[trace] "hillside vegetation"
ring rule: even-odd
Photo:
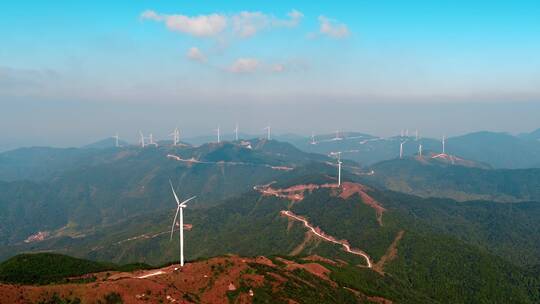
[[[424,197],[445,197],[461,201],[474,200],[485,200],[505,202],[530,201],[540,201],[540,169],[517,169],[513,170],[501,169],[493,170],[441,164],[427,159],[408,158],[386,161],[376,164],[371,168],[377,173],[363,180],[378,187],[383,187],[395,191],[412,194]]]
[[[66,282],[68,278],[79,276],[86,274],[111,270],[123,270],[146,269],[151,267],[145,264],[135,264],[120,266],[110,263],[98,262],[81,259],[59,254],[49,253],[37,253],[35,254],[24,254],[18,255],[0,263],[0,282],[15,284],[46,284]]]

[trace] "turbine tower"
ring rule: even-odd
[[[446,136],[443,136],[442,139],[442,154],[446,154],[445,152]]]
[[[423,148],[422,144],[419,144],[418,151],[419,158],[420,157],[422,157]]]
[[[238,141],[239,139],[239,126],[237,122],[234,130],[235,134],[235,141]]]
[[[340,136],[340,132],[341,131],[337,130],[335,131],[336,135],[334,139],[335,140],[342,140],[342,138]]]
[[[337,152],[338,158],[337,157],[338,163],[338,187],[342,186],[341,185],[341,171],[342,163],[341,159],[340,155],[341,157],[341,152]]]
[[[313,131],[312,133],[311,138],[311,144],[314,145],[317,143],[315,139],[315,135]]]
[[[262,130],[266,130],[267,132],[267,140],[270,140],[271,138],[271,126],[268,126],[266,127]]]
[[[402,141],[400,144],[400,149],[399,158],[402,159],[403,157],[403,146],[405,142],[406,141]]]
[[[178,127],[174,129],[173,133],[170,134],[168,134],[173,136],[173,146],[177,146],[179,142],[180,136],[180,132],[178,128]]]
[[[220,127],[218,125],[217,129],[214,130],[217,132],[217,143],[219,144],[221,141]]]
[[[139,144],[140,143],[142,148],[146,147],[145,146],[145,139],[143,134],[140,130],[139,132],[140,136]]]
[[[170,240],[172,241],[173,234],[176,223],[177,218],[179,218],[180,243],[180,266],[183,267],[184,265],[184,253],[183,248],[184,247],[183,240],[184,242],[183,235],[183,208],[187,208],[187,202],[191,201],[193,199],[197,197],[195,196],[194,196],[180,203],[179,199],[175,191],[171,181],[169,180],[174,197],[177,204],[177,207],[174,219],[172,224]]]
[[[119,147],[119,136],[118,131],[113,137],[115,140],[115,147]]]

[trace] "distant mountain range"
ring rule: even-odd
[[[442,197],[451,198],[459,201],[478,200],[484,200],[506,202],[529,201],[540,201],[540,169],[517,169],[513,170],[505,169],[492,169],[469,167],[444,163],[428,158],[407,157],[406,159],[399,159],[380,162],[371,167],[376,173],[365,178],[365,182],[395,191],[412,194],[424,197]]]
[[[529,133],[523,133],[518,136],[521,138],[522,138],[530,140],[535,140],[540,141],[540,128],[536,130]]]
[[[381,161],[399,158],[400,145],[403,141],[404,156],[417,155],[420,143],[425,151],[430,151],[442,153],[442,145],[441,140],[420,137],[417,141],[414,136],[404,137],[398,136],[387,138],[382,138],[360,133],[342,132],[337,135],[333,134],[315,136],[315,142],[310,138],[304,138],[300,140],[292,140],[291,143],[304,151],[325,154],[341,151],[344,158],[353,160],[367,166]],[[496,168],[506,168],[510,169],[540,167],[540,142],[537,138],[538,130],[528,134],[523,134],[519,136],[513,136],[506,133],[478,132],[446,139],[446,153],[465,159],[488,164]]]
[[[364,169],[350,159],[343,163],[343,185],[337,186],[337,168],[334,156],[305,152],[289,143],[272,140],[253,139],[244,141],[178,146],[60,149],[44,148],[27,148],[0,154],[0,166],[3,180],[0,184],[0,261],[20,253],[51,251],[88,259],[121,264],[130,263],[162,264],[178,259],[178,245],[168,240],[175,206],[170,190],[170,179],[182,197],[199,196],[185,211],[186,234],[186,255],[189,261],[225,255],[284,257],[300,264],[303,257],[317,255],[342,264],[330,267],[330,279],[338,286],[350,288],[367,297],[378,297],[398,303],[539,303],[540,281],[537,270],[540,263],[540,216],[539,169],[493,169],[482,161],[469,159],[449,149],[448,154],[433,159],[434,149],[426,148],[424,158],[418,158],[412,151],[403,158],[383,161]],[[401,138],[379,139],[363,134],[347,134],[350,140],[327,138],[334,146],[368,140],[393,147]],[[479,134],[483,138],[507,138],[507,135]],[[470,142],[466,139],[449,140],[449,146],[461,142]]]

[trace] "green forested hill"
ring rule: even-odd
[[[229,253],[252,256],[258,255],[289,254],[305,243],[299,254],[317,254],[347,261],[353,265],[365,265],[365,259],[344,252],[341,247],[316,238],[306,241],[306,229],[299,222],[291,222],[278,213],[282,210],[289,210],[304,217],[330,235],[349,241],[352,247],[364,250],[376,263],[384,255],[399,231],[404,231],[403,238],[397,243],[397,257],[384,265],[385,276],[369,270],[340,270],[341,280],[369,295],[386,297],[400,303],[512,303],[536,303],[539,299],[539,278],[530,270],[525,269],[528,259],[538,255],[538,243],[531,235],[539,235],[532,224],[539,218],[537,205],[533,203],[513,203],[514,215],[519,217],[523,225],[515,225],[503,214],[507,204],[488,202],[459,203],[451,200],[422,199],[397,193],[372,190],[368,193],[385,207],[382,228],[377,222],[374,210],[362,202],[357,194],[346,200],[335,196],[331,190],[321,189],[308,194],[305,199],[292,205],[289,201],[272,197],[262,197],[255,190],[225,201],[220,205],[204,209],[186,209],[186,223],[193,224],[193,230],[186,232],[186,253],[189,259],[214,256]],[[35,250],[58,248],[62,252],[99,260],[110,260],[118,263],[145,262],[156,264],[177,259],[178,252],[176,238],[169,242],[168,230],[172,215],[173,208],[169,212],[161,212],[131,219],[123,223],[105,228],[84,238],[51,240],[32,245]],[[510,240],[514,241],[515,254],[509,255],[507,251]],[[20,250],[28,246],[10,248]]]
[[[136,269],[146,269],[151,267],[145,264],[135,264],[119,266],[112,263],[100,262],[92,261],[54,253],[35,253],[33,254],[21,254],[0,263],[0,282],[4,283],[19,284],[45,284],[65,282],[67,278],[79,276],[86,274],[109,270],[130,271]]]
[[[185,211],[185,222],[194,226],[186,233],[186,255],[189,260],[232,253],[245,256],[270,255],[304,255],[315,254],[345,261],[350,265],[332,272],[340,282],[369,296],[380,296],[401,303],[538,303],[540,290],[537,266],[540,262],[540,204],[534,202],[502,203],[491,200],[460,202],[452,199],[426,198],[381,189],[377,180],[385,168],[376,169],[374,176],[357,176],[346,170],[343,175],[345,181],[369,181],[370,187],[361,189],[385,209],[380,221],[374,208],[366,204],[369,200],[357,193],[345,199],[339,196],[341,190],[323,188],[304,192],[304,199],[294,202],[272,196],[262,196],[255,186],[274,182],[271,187],[280,188],[304,184],[322,184],[335,182],[336,169],[325,156],[306,154],[288,145],[264,141],[253,141],[250,148],[230,143],[204,145],[200,147],[112,149],[92,162],[67,167],[47,180],[0,182],[0,260],[25,252],[52,251],[97,261],[108,261],[119,264],[139,262],[157,265],[178,259],[178,234],[170,242],[169,231],[175,207],[168,183],[169,178],[180,185],[180,196],[199,195]],[[388,176],[419,170],[427,170],[421,177],[434,190],[441,181],[470,196],[488,193],[495,199],[507,196],[524,198],[535,195],[535,170],[483,170],[450,166],[422,165],[402,159],[396,168],[389,162]],[[307,233],[303,225],[282,215],[283,210],[294,212],[337,240],[346,240],[352,248],[363,250],[379,268],[375,271],[364,267],[367,263],[363,257],[345,252],[342,247]],[[43,241],[24,243],[23,239],[38,231],[50,231],[51,235]],[[172,154],[184,160],[194,158],[197,162],[179,161],[166,155]],[[441,179],[433,181],[425,177],[440,173]],[[442,175],[450,173],[456,177],[443,179]]]
[[[69,236],[84,235],[100,226],[112,225],[131,217],[167,209],[174,205],[170,192],[169,179],[176,185],[181,196],[199,195],[195,207],[211,206],[222,200],[250,190],[254,184],[269,183],[286,172],[282,168],[291,168],[311,162],[321,162],[329,159],[324,156],[304,153],[288,144],[262,140],[253,140],[250,148],[234,143],[208,144],[198,147],[150,147],[143,149],[136,147],[101,149],[76,149],[48,151],[53,160],[65,159],[64,153],[77,154],[78,163],[72,164],[68,159],[61,165],[51,161],[58,172],[45,165],[52,173],[44,180],[0,182],[0,245],[12,244],[24,241],[28,237],[40,231]],[[41,166],[36,164],[43,152],[38,152],[28,166],[39,172]],[[196,162],[179,161],[167,155],[173,155],[185,160],[193,158]],[[31,152],[23,150],[21,154],[28,156]],[[2,158],[5,154],[0,154],[0,168]],[[15,155],[15,150],[8,155]],[[46,157],[43,162],[49,162]]]
[[[407,193],[425,197],[445,197],[462,201],[479,199],[505,202],[528,201],[540,201],[540,169],[517,169],[513,170],[501,169],[493,170],[441,164],[428,159],[420,160],[413,158],[386,161],[376,164],[372,167],[376,174],[365,178],[366,182],[395,191]]]

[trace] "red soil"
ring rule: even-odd
[[[390,300],[381,297],[377,297],[373,296],[375,297],[367,297],[368,301],[373,302],[371,303],[384,304],[392,304],[394,303]]]
[[[342,183],[341,187],[336,184],[324,184],[320,185],[312,184],[297,185],[282,189],[275,189],[271,187],[272,183],[266,185],[256,186],[253,188],[265,196],[273,196],[286,199],[294,203],[304,200],[306,191],[311,192],[317,189],[328,188],[337,191],[331,194],[346,199],[357,193],[361,198],[363,203],[375,209],[379,225],[383,227],[382,216],[386,210],[382,205],[368,194],[367,193],[370,189],[364,185],[348,182],[344,183]]]
[[[104,272],[95,276],[99,278],[96,282],[85,284],[67,284],[40,286],[28,286],[0,285],[0,303],[12,304],[25,303],[35,303],[52,297],[54,293],[63,298],[72,299],[76,297],[81,299],[83,303],[96,303],[110,293],[115,292],[120,294],[125,304],[138,303],[144,300],[148,303],[158,303],[163,299],[167,303],[192,303],[188,295],[196,295],[200,297],[201,303],[227,303],[227,292],[230,283],[239,286],[239,280],[243,276],[242,271],[248,268],[247,261],[255,262],[255,259],[242,259],[238,257],[219,257],[207,261],[187,264],[180,270],[173,270],[179,265],[174,265],[157,270],[145,271],[139,271],[131,273],[119,273],[111,272],[108,277]],[[253,283],[253,287],[260,285],[262,278],[252,274],[243,279]],[[138,277],[159,272],[163,273],[142,279]]]
[[[338,263],[337,262],[317,255],[311,255],[313,256],[309,256],[302,259],[308,261],[321,262],[323,262],[332,265],[338,265]]]
[[[298,202],[303,200],[305,191],[311,192],[314,190],[322,188],[338,188],[338,184],[332,184],[314,185],[316,184],[297,185],[283,189],[273,189],[269,183],[268,185],[256,186],[254,188],[266,196],[273,196],[287,199],[294,203]]]
[[[399,231],[392,243],[387,250],[385,254],[381,258],[378,262],[373,265],[373,270],[377,271],[380,274],[384,275],[384,268],[385,264],[393,260],[397,257],[398,252],[397,247],[399,242],[402,238],[404,234],[405,231],[401,230],[402,231]]]
[[[269,259],[264,257],[250,258],[243,258],[236,256],[215,257],[209,260],[186,264],[182,269],[174,270],[179,265],[173,265],[159,269],[144,271],[138,271],[130,273],[106,272],[91,274],[97,278],[95,282],[89,283],[67,284],[36,286],[25,286],[0,284],[0,304],[19,304],[36,303],[50,300],[54,294],[63,299],[72,299],[79,298],[82,303],[104,303],[105,296],[114,292],[119,294],[125,304],[140,303],[228,303],[230,293],[239,293],[234,303],[252,303],[258,289],[266,284],[270,285],[275,292],[282,290],[290,278],[305,282],[307,288],[314,288],[313,284],[295,274],[293,270],[302,269],[326,281],[337,288],[337,284],[331,280],[329,275],[331,271],[316,261],[336,265],[335,261],[317,256],[311,256],[304,259],[315,261],[312,263],[302,264],[285,259],[280,259],[286,266],[278,266]],[[386,304],[391,302],[383,298],[367,297],[358,291],[350,289],[361,300]],[[272,268],[263,274],[256,271],[252,264],[266,265]],[[289,303],[297,303],[292,299]]]
[[[361,198],[363,203],[375,209],[377,216],[377,220],[380,226],[383,226],[382,217],[383,214],[386,210],[381,204],[365,192],[370,190],[369,188],[363,185],[355,183],[346,182],[342,184],[342,191],[340,195],[341,198],[346,199],[350,198],[353,195],[358,193]]]

